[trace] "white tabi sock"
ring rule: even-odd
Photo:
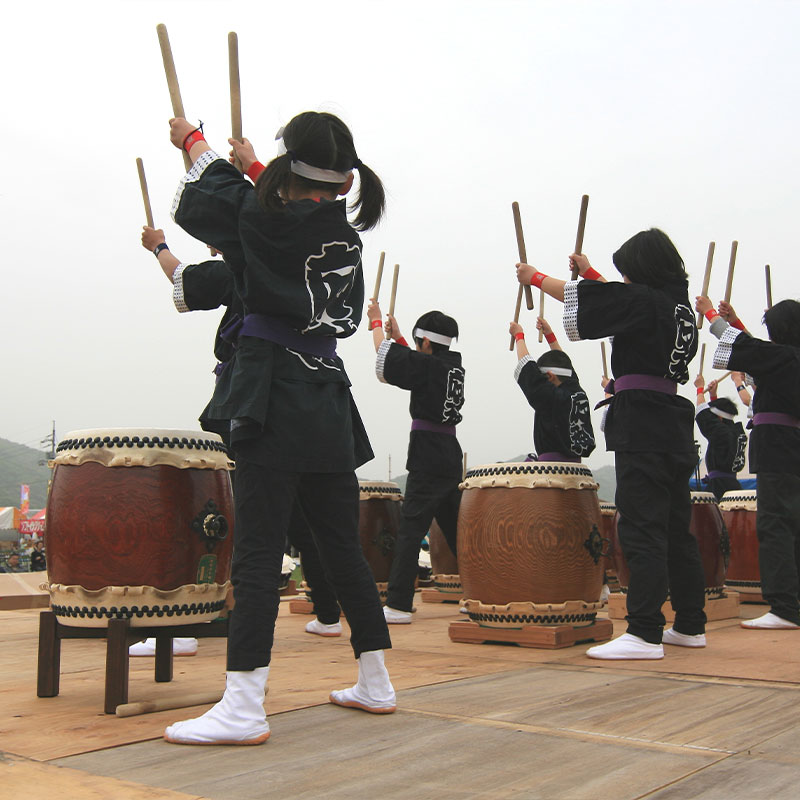
[[[607,643],[589,648],[585,654],[591,658],[605,660],[641,660],[660,659],[664,657],[663,645],[649,643],[637,636],[626,633]]]
[[[192,637],[179,638],[175,637],[172,644],[174,656],[192,656],[196,655],[198,648],[197,639]],[[135,643],[129,647],[129,655],[136,657],[151,657],[155,656],[156,642],[156,638],[149,638],[141,642]]]
[[[310,633],[319,635],[325,637],[337,637],[342,635],[342,626],[339,622],[332,624],[324,624],[317,617],[307,623],[305,627],[305,631]]]
[[[347,689],[333,691],[330,695],[330,701],[335,704],[343,706],[357,708],[373,713],[385,714],[394,712],[396,708],[396,697],[395,692],[384,664],[384,650],[363,652],[358,660],[359,667],[358,680],[355,686]]]

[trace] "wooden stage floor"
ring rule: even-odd
[[[304,633],[308,616],[289,614],[286,601],[281,606],[267,707],[273,737],[259,747],[179,747],[160,740],[165,724],[202,713],[205,707],[119,718],[102,713],[105,646],[102,640],[63,641],[61,692],[56,698],[36,698],[37,610],[0,611],[0,792],[1,800],[109,800],[304,798],[537,798],[553,800],[657,798],[663,800],[761,798],[797,798],[800,759],[800,631],[746,631],[733,619],[710,622],[707,649],[667,648],[663,662],[596,662],[585,657],[586,644],[559,650],[540,650],[506,645],[452,644],[446,631],[450,622],[464,619],[452,605],[419,603],[412,625],[391,627],[394,648],[386,659],[398,696],[398,713],[381,717],[328,704],[328,691],[354,683],[355,666],[347,639],[326,639]],[[130,701],[153,699],[223,688],[224,640],[202,640],[197,657],[175,659],[175,679],[169,684],[154,683],[151,659],[131,660]],[[765,606],[744,605],[741,616],[760,616]],[[623,632],[625,623],[615,621],[615,633]]]

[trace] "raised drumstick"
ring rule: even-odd
[[[514,322],[518,324],[521,309],[523,294],[523,285],[519,284],[514,316]],[[515,347],[515,338],[512,334],[509,350],[513,351]]]
[[[709,244],[708,249],[706,265],[701,294],[703,296],[707,296],[709,287],[712,265],[715,247],[715,242],[711,241]],[[698,312],[697,325],[698,329],[702,328],[704,318],[702,314]]]
[[[380,252],[378,269],[372,298],[376,304],[377,303],[382,280],[382,276],[385,258],[385,252]]]
[[[770,265],[765,265],[766,289],[766,293],[767,307],[768,309],[772,308],[772,291],[771,282]]]
[[[600,342],[601,347],[601,351],[603,370],[603,377],[608,379],[608,371],[605,344],[605,340]]]
[[[238,37],[235,32],[228,32],[229,73],[231,116],[231,138],[242,142],[242,123],[240,77],[239,70]],[[243,172],[241,163],[234,151],[234,164],[239,171]]]
[[[527,263],[527,256],[519,209],[519,205],[516,201],[512,203],[512,210],[518,247],[519,258],[522,263]],[[532,293],[530,285],[524,287],[527,310],[533,310],[533,304]]]
[[[393,317],[394,315],[399,269],[399,264],[395,264],[391,292],[389,310],[389,315]],[[387,334],[387,339],[389,338]]]
[[[731,296],[735,262],[738,246],[738,241],[734,240],[732,243],[728,270],[726,286],[724,298],[725,302],[729,303]]]
[[[184,111],[177,76],[167,30],[165,24],[157,24],[157,32],[173,111],[173,116],[178,117],[185,118]],[[182,151],[187,172],[191,168],[192,163],[188,153],[184,149]]]
[[[583,194],[581,203],[575,248],[574,252],[581,255],[582,251],[589,197]],[[578,276],[578,270],[576,266],[571,269],[572,276],[572,280],[577,280]],[[604,376],[607,376],[604,371]]]
[[[698,374],[702,375],[703,374],[705,355],[706,348],[706,344],[704,342],[701,347],[700,362]]]
[[[154,224],[148,189],[142,159],[137,157],[136,161],[140,184],[144,205],[147,225],[152,228],[155,228]]]

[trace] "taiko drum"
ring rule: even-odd
[[[617,512],[616,505],[606,501],[600,500],[601,522],[601,533],[604,540],[605,551],[603,555],[605,575],[610,591],[619,591],[619,582],[617,578],[613,554],[614,543],[616,536]]]
[[[691,508],[690,531],[697,541],[703,567],[704,575],[706,600],[723,597],[724,592],[725,577],[730,550],[730,544],[719,507],[713,494],[706,492],[691,492]],[[621,590],[627,593],[630,573],[615,526],[612,553]]]
[[[399,485],[393,482],[359,481],[360,508],[359,513],[359,534],[362,551],[370,567],[382,598],[385,601],[386,587],[394,555],[401,517],[402,497]]]
[[[232,467],[222,440],[214,434],[192,431],[127,429],[80,430],[68,434],[56,449],[53,477],[48,499],[46,540],[52,609],[63,624],[104,628],[110,619],[128,618],[133,627],[185,624],[215,619],[224,606],[229,583],[233,542],[233,504],[229,471]]]
[[[757,509],[757,492],[753,490],[736,490],[724,494],[719,504],[722,517],[730,538],[731,553],[725,582],[727,587],[738,592],[742,601],[758,602],[762,601],[759,560],[759,546],[756,523]]]
[[[456,595],[460,598],[463,594],[462,586],[458,570],[458,563],[438,523],[434,520],[431,525],[428,536],[434,588],[442,593]]]
[[[469,615],[473,621],[488,627],[523,627],[529,625],[589,625],[603,604],[599,600],[603,582],[601,517],[595,482],[589,469],[579,464],[557,463],[510,462],[476,467],[469,470],[461,486],[463,493],[458,522],[458,563]]]

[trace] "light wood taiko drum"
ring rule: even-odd
[[[367,481],[359,481],[360,504],[359,523],[359,534],[362,551],[370,567],[377,585],[381,600],[385,602],[388,581],[401,519],[402,495],[399,485],[393,482]]]
[[[730,538],[730,559],[725,582],[727,587],[740,593],[740,599],[745,602],[761,602],[763,598],[760,578],[759,547],[756,524],[757,504],[757,492],[753,490],[735,490],[724,494],[719,504],[722,517]]]
[[[110,619],[128,619],[132,626],[174,625],[208,621],[220,616],[228,592],[233,542],[233,504],[229,471],[233,467],[222,440],[214,434],[193,431],[131,429],[75,430],[57,446],[46,514],[48,522],[46,536],[51,607],[62,624],[86,627],[106,627]]]
[[[604,604],[600,602],[603,577],[601,518],[597,495],[597,484],[588,468],[578,464],[555,462],[510,462],[476,467],[468,471],[461,486],[463,492],[458,522],[458,550],[459,570],[470,618],[481,626],[515,628],[533,625],[590,625]]]

